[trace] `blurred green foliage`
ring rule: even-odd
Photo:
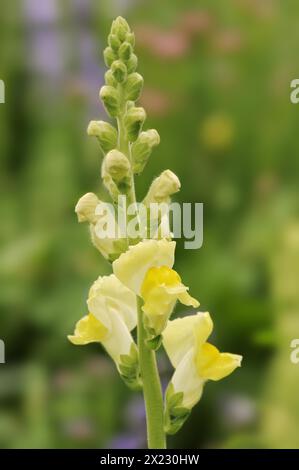
[[[84,192],[93,191],[105,196],[99,180],[100,154],[97,143],[86,137],[86,125],[90,120],[104,115],[96,94],[103,81],[104,67],[101,53],[112,18],[119,14],[125,15],[136,32],[140,71],[146,80],[142,102],[149,116],[148,126],[158,128],[162,142],[137,184],[138,194],[143,197],[152,178],[169,167],[180,177],[182,188],[177,201],[204,202],[204,245],[199,251],[185,251],[179,240],[177,266],[190,290],[214,316],[218,347],[244,355],[243,368],[223,383],[207,385],[204,396],[181,432],[169,440],[171,447],[297,447],[299,368],[289,362],[290,341],[299,335],[298,308],[298,223],[299,141],[297,132],[299,109],[289,101],[290,81],[298,77],[299,65],[297,54],[299,4],[294,0],[206,0],[122,2],[83,0],[56,2],[52,0],[3,2],[0,19],[0,77],[6,83],[6,105],[0,105],[0,215],[0,336],[5,342],[7,363],[0,366],[0,447],[66,447],[143,446],[144,419],[141,401],[124,387],[110,362],[98,347],[74,348],[65,340],[75,323],[85,312],[85,299],[90,285],[99,274],[109,273],[109,267],[89,242],[85,228],[77,224],[73,206]],[[163,355],[160,363],[165,383],[172,372]]]

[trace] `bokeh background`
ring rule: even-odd
[[[298,0],[134,0],[5,0],[1,3],[0,26],[0,77],[6,83],[6,103],[0,106],[0,310],[0,336],[6,343],[6,364],[0,364],[0,448],[30,447],[73,448],[109,447],[136,448],[145,446],[145,424],[142,397],[127,390],[119,378],[111,361],[97,345],[76,349],[65,339],[78,319],[86,312],[85,301],[89,286],[102,273],[110,273],[110,268],[89,242],[87,227],[78,225],[73,208],[80,196],[89,190],[103,194],[100,179],[100,155],[97,143],[86,135],[88,120],[106,118],[97,97],[105,71],[102,54],[112,19],[120,14],[126,17],[136,32],[139,69],[146,82],[142,100],[149,117],[147,125],[159,129],[161,143],[136,186],[141,199],[153,177],[169,167],[181,178],[182,186],[177,202],[204,202],[204,245],[199,251],[186,251],[178,244],[177,267],[192,292],[212,314],[215,322],[214,340],[221,349],[245,355],[243,367],[225,380],[207,385],[202,399],[181,431],[168,441],[171,448],[299,447],[299,366],[290,363],[290,341],[299,336],[299,225],[298,214],[299,150],[299,108],[289,102],[290,82],[299,75],[298,43]],[[160,353],[159,362],[164,385],[169,379],[172,370],[165,356]]]

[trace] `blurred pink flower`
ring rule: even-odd
[[[141,25],[135,28],[137,40],[138,44],[144,47],[157,57],[170,60],[178,59],[184,56],[188,51],[190,47],[188,37],[180,31],[164,31],[149,25]]]
[[[164,91],[156,89],[148,88],[144,88],[142,96],[140,100],[141,104],[147,109],[148,113],[154,116],[163,116],[167,115],[170,111],[173,105],[173,101]]]
[[[213,24],[213,19],[210,13],[206,11],[202,10],[190,10],[184,13],[183,13],[180,19],[178,24],[178,28],[187,35],[193,38],[194,37],[207,33],[211,28]]]

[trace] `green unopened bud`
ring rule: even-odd
[[[103,53],[105,63],[107,67],[110,67],[112,65],[113,61],[117,59],[117,56],[111,47],[106,47]]]
[[[144,132],[141,132],[138,138],[132,146],[132,154],[133,168],[133,172],[138,174],[142,172],[154,147],[160,144],[160,137],[158,133],[155,129],[152,129]]]
[[[113,34],[117,36],[120,41],[124,41],[126,38],[127,33],[130,33],[130,28],[126,20],[120,16],[113,21],[111,29],[111,34]]]
[[[106,85],[112,86],[112,87],[116,88],[118,83],[113,74],[111,70],[112,69],[110,69],[106,71],[105,76],[105,81]]]
[[[115,117],[118,115],[119,109],[119,99],[117,90],[111,86],[103,86],[100,91],[100,97],[104,105],[106,110],[110,116]]]
[[[102,121],[91,121],[88,127],[87,132],[89,136],[94,136],[98,138],[101,147],[104,153],[106,153],[116,147],[118,135],[117,130],[113,126],[106,122]]]
[[[126,65],[120,60],[116,60],[118,61],[114,61],[111,67],[111,70],[114,77],[117,82],[121,83],[125,81],[127,76],[127,70]]]
[[[121,42],[115,34],[110,34],[108,37],[108,42],[109,46],[113,49],[113,51],[117,53],[118,50],[121,44]]]
[[[128,73],[130,74],[136,71],[138,64],[138,59],[136,55],[134,54],[132,54],[130,58],[126,61],[127,69]]]
[[[118,52],[119,54],[119,56],[122,60],[127,61],[129,60],[133,52],[131,44],[127,42],[124,42],[120,47]]]
[[[141,107],[132,107],[132,108],[128,110],[126,115],[125,118],[125,125],[127,132],[128,138],[130,142],[134,142],[137,138],[142,128],[144,122],[146,118],[146,114],[144,109]]]
[[[170,170],[166,170],[161,173],[161,175],[154,179],[146,196],[143,203],[148,206],[152,203],[156,203],[169,202],[171,196],[179,191],[181,186],[180,182],[177,176]]]
[[[126,35],[126,42],[128,42],[132,47],[133,49],[135,46],[135,34],[132,32],[131,32]]]
[[[128,100],[137,101],[140,96],[143,86],[144,81],[142,76],[137,73],[133,73],[128,76],[125,88],[126,93],[126,97]]]
[[[109,152],[106,156],[104,161],[105,171],[107,173],[111,176],[114,181],[118,183],[128,176],[130,172],[130,164],[128,158],[121,152],[115,149]]]
[[[102,175],[103,181],[111,196],[116,201],[119,194],[123,194],[127,193],[131,186],[131,182],[130,165],[129,161],[126,156],[122,153],[115,149],[107,154],[103,162],[102,167]]]
[[[80,198],[75,208],[75,211],[77,215],[79,223],[84,222],[95,223],[96,221],[96,217],[95,212],[96,208],[99,203],[99,199],[97,197],[94,193],[88,193],[86,194]]]
[[[126,108],[126,112],[127,112],[131,109],[135,107],[135,102],[133,101],[127,101]]]

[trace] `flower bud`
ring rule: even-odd
[[[127,33],[125,41],[126,40],[132,47],[133,49],[135,45],[135,34],[132,32],[128,33]]]
[[[135,101],[139,99],[142,90],[144,81],[142,76],[137,73],[133,73],[128,76],[125,89],[126,91],[126,97],[128,100]]]
[[[126,112],[127,112],[131,109],[135,107],[135,102],[133,101],[127,101],[126,108]]]
[[[116,36],[122,43],[126,38],[127,33],[130,33],[130,28],[126,20],[120,16],[113,21],[111,29],[111,34],[117,35]]]
[[[127,70],[126,65],[120,60],[116,60],[118,61],[114,61],[111,67],[111,69],[113,76],[118,83],[121,83],[125,81],[127,76]]]
[[[144,132],[141,132],[138,138],[132,146],[132,150],[133,172],[139,174],[144,168],[152,151],[152,149],[160,143],[160,137],[158,133],[155,129],[152,129]]]
[[[131,54],[130,58],[126,61],[126,63],[128,74],[130,74],[136,71],[138,64],[138,59],[136,55],[135,54]]]
[[[118,136],[117,131],[113,126],[106,122],[102,121],[91,121],[88,127],[87,132],[89,136],[94,136],[98,138],[101,147],[104,153],[106,153],[115,148],[117,144],[117,140]]]
[[[144,122],[146,118],[146,114],[144,109],[141,107],[132,107],[132,108],[128,110],[126,115],[125,118],[125,124],[129,141],[134,142],[137,138],[142,128]]]
[[[116,117],[119,111],[118,93],[116,89],[110,86],[103,86],[100,91],[100,97],[104,105],[106,110],[110,116],[115,117]]]
[[[80,223],[84,222],[95,223],[97,219],[95,213],[96,208],[100,201],[94,193],[88,193],[86,194],[80,198],[75,208],[75,211],[77,215],[78,219]]]
[[[130,164],[128,158],[122,153],[115,149],[109,152],[106,156],[104,162],[105,170],[112,178],[115,182],[119,182],[129,175],[130,169]]]
[[[108,42],[109,46],[113,49],[114,52],[117,52],[121,44],[121,42],[115,34],[110,34],[108,37]]]
[[[131,186],[131,182],[130,165],[129,161],[126,156],[122,153],[115,149],[107,154],[103,162],[102,167],[102,177],[103,181],[111,196],[116,201],[119,195],[120,194],[126,194]]]
[[[133,51],[132,50],[132,46],[128,42],[124,42],[120,47],[118,52],[121,59],[125,61],[129,60]]]
[[[146,196],[143,203],[148,206],[152,203],[156,203],[169,202],[170,196],[174,194],[180,190],[181,185],[179,180],[177,176],[170,170],[166,170],[161,173],[161,175],[154,179]]]
[[[105,63],[107,67],[110,67],[112,65],[113,61],[117,59],[117,57],[115,53],[111,47],[106,47],[103,53]]]
[[[110,69],[106,71],[105,76],[105,81],[106,85],[111,86],[115,88],[116,88],[118,83],[113,74],[111,70],[112,69]]]

